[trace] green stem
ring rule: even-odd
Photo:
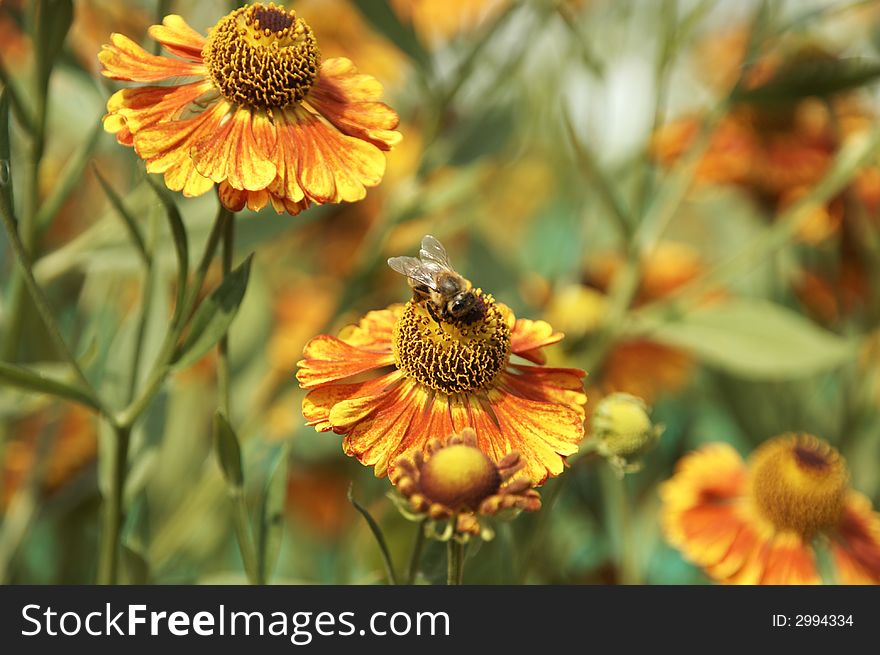
[[[464,561],[464,545],[452,537],[447,543],[447,585],[460,585],[463,583]],[[457,516],[452,521],[457,522]]]
[[[178,341],[184,330],[186,323],[197,303],[199,293],[225,227],[225,222],[231,219],[231,215],[225,208],[221,208],[208,239],[203,255],[179,312],[175,310],[175,319],[166,335],[147,381],[141,394],[122,411],[117,415],[116,420],[120,425],[131,425],[146,409],[161,387],[170,371],[173,358]]]
[[[525,582],[536,560],[536,554],[543,545],[549,527],[552,511],[559,499],[571,473],[556,479],[544,498],[542,509],[537,518],[537,523],[526,546],[519,570],[519,580],[521,585]]]
[[[600,468],[600,482],[603,494],[606,522],[611,540],[612,552],[616,554],[616,563],[620,584],[639,584],[641,578],[634,548],[635,542],[627,491],[624,477],[618,475],[609,464],[604,463]]]
[[[119,575],[119,562],[121,531],[124,519],[124,510],[123,503],[131,429],[126,426],[114,426],[114,435],[109,487],[107,490],[103,508],[103,527],[100,545],[98,571],[98,583],[108,585],[117,584]]]
[[[428,518],[418,523],[417,531],[412,550],[407,577],[406,584],[414,584],[417,577],[425,540],[425,532]]]
[[[234,522],[239,548],[249,580],[251,584],[265,584],[264,573],[258,565],[258,559],[245,497],[242,487],[238,486],[229,489],[234,505]],[[227,420],[231,422],[230,368],[228,346],[228,332],[218,341],[218,385],[219,407]],[[218,222],[223,224],[221,255],[223,280],[231,272],[234,248],[235,223],[233,215],[227,210]]]
[[[29,254],[16,229],[16,221],[5,201],[0,203],[0,212],[7,236],[18,263],[19,274],[42,320],[44,326],[62,358],[67,361],[75,375],[81,389],[89,398],[93,406],[99,407],[104,415],[109,417],[113,414],[108,410],[98,396],[95,390],[84,374],[75,357],[67,345],[51,310],[48,300],[44,295],[33,274],[32,265]],[[12,313],[9,315],[14,318],[16,314]]]
[[[230,370],[229,355],[228,332],[221,337],[218,343],[218,389],[220,404],[220,408],[226,416],[227,420],[231,421],[230,404]],[[231,271],[232,265],[234,245],[235,223],[233,217],[224,217],[224,227],[221,252],[222,266],[222,276],[224,281]]]
[[[366,508],[354,499],[352,485],[349,485],[348,498],[354,508],[360,513],[367,523],[379,547],[388,579],[390,584],[397,586],[398,582],[390,552],[383,534],[378,524]]]

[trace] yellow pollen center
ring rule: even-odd
[[[420,483],[422,491],[430,501],[444,505],[454,510],[465,509],[475,509],[484,499],[497,491],[502,482],[496,466],[482,451],[472,446],[460,444],[445,447],[435,452],[422,466]]]
[[[848,473],[845,461],[833,447],[811,435],[802,434],[777,437],[758,448],[753,455],[750,466],[752,495],[761,514],[779,530],[792,530],[809,539],[820,530],[834,526],[840,519],[848,486]]]
[[[270,3],[247,5],[225,16],[212,29],[202,52],[211,80],[223,96],[234,104],[267,109],[284,107],[301,102],[308,93],[318,74],[320,55],[312,29],[292,10],[287,11]]]
[[[408,376],[437,391],[447,394],[487,389],[493,386],[496,378],[507,365],[510,354],[510,331],[504,312],[495,304],[491,295],[484,295],[478,288],[475,293],[486,308],[484,317],[471,323],[438,321],[438,314],[429,312],[425,301],[408,303],[393,330],[393,341],[396,366]]]

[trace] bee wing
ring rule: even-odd
[[[387,261],[388,265],[394,270],[410,279],[420,283],[431,289],[436,290],[436,285],[433,273],[436,269],[436,265],[427,264],[413,257],[403,256],[389,258]]]
[[[426,263],[431,262],[438,266],[443,270],[454,270],[449,261],[448,255],[444,247],[439,240],[431,235],[426,235],[421,242],[421,248],[419,255],[421,260]]]

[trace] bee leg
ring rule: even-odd
[[[442,326],[442,322],[436,313],[436,311],[433,306],[432,302],[428,301],[424,304],[430,316],[438,323],[438,325]]]

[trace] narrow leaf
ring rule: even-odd
[[[37,51],[38,71],[43,85],[45,86],[55,62],[62,50],[65,39],[73,21],[73,0],[43,0],[38,4],[37,25]]]
[[[185,368],[196,362],[210,350],[227,332],[243,300],[248,284],[253,255],[250,255],[247,259],[229,274],[222,283],[199,307],[192,320],[189,333],[178,351],[178,355],[173,366],[178,370]]]
[[[13,206],[11,172],[11,155],[9,125],[9,97],[6,87],[0,90],[0,200],[11,215]]]
[[[398,584],[395,571],[388,546],[381,529],[378,524],[366,508],[354,499],[353,492],[353,485],[350,485],[348,491],[348,499],[353,506],[363,517],[367,523],[379,547],[389,582],[394,585]]]
[[[742,298],[698,308],[674,320],[649,326],[642,325],[639,333],[661,343],[689,350],[706,363],[734,374],[753,379],[777,380],[806,376],[841,365],[855,357],[857,343],[853,340],[845,339],[818,327],[793,311],[767,301]]]
[[[866,85],[880,78],[880,61],[857,57],[849,58],[828,58],[797,59],[781,69],[769,81],[755,88],[739,90],[734,96],[734,100],[748,103],[781,104],[791,103],[806,97],[826,97]]]
[[[243,484],[243,471],[240,446],[238,439],[232,427],[223,413],[218,410],[215,414],[214,421],[214,444],[219,463],[225,479],[231,487],[241,488]]]
[[[93,170],[103,190],[125,226],[132,241],[145,263],[149,264],[151,258],[147,249],[145,240],[137,221],[127,208],[121,198],[100,172],[96,165]]]
[[[162,187],[158,184],[149,175],[145,178],[163,204],[172,234],[178,261],[178,269],[177,292],[175,307],[175,321],[183,318],[179,315],[183,310],[183,306],[189,267],[188,242],[185,228],[180,213],[175,204]]]
[[[411,23],[402,21],[391,6],[388,0],[352,0],[355,6],[371,26],[395,45],[422,68],[428,68],[429,56],[420,41]]]
[[[258,568],[261,580],[265,582],[269,581],[276,565],[281,548],[284,520],[284,508],[286,496],[289,448],[285,447],[279,451],[270,473],[261,505],[259,530],[258,535]]]
[[[17,387],[25,390],[48,394],[76,402],[96,410],[100,409],[87,393],[65,382],[50,378],[42,374],[20,366],[0,362],[0,387],[7,385]]]

